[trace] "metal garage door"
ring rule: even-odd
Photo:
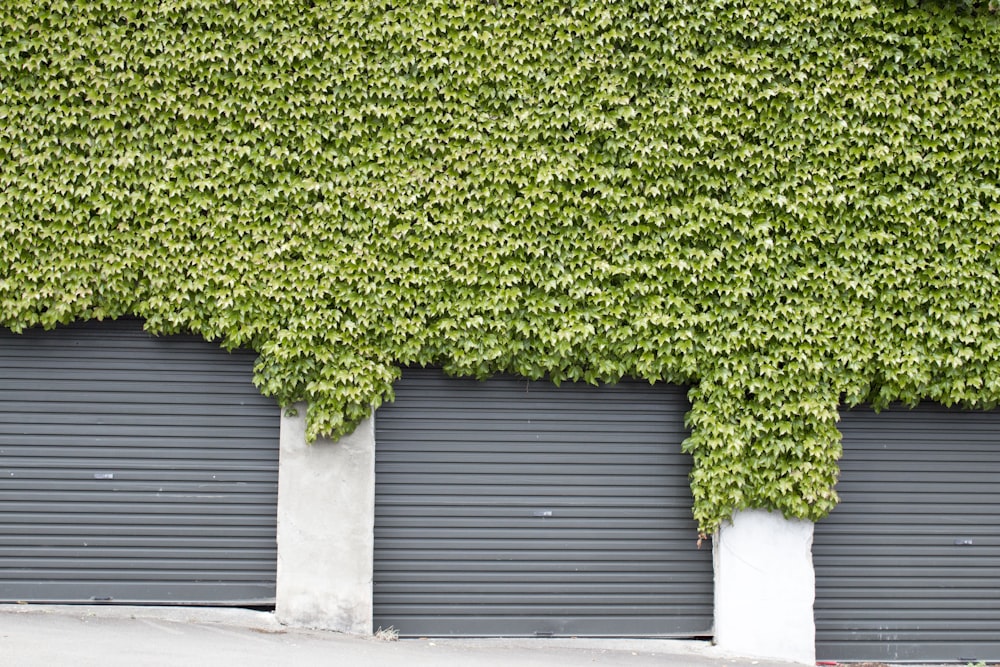
[[[394,627],[403,635],[540,636],[709,635],[713,623],[711,545],[696,549],[697,528],[691,517],[690,460],[679,448],[687,433],[682,422],[689,405],[681,388],[630,382],[604,387],[561,385],[508,378],[479,382],[446,378],[438,371],[412,371],[396,385],[396,400],[376,414],[375,626]]]
[[[184,336],[154,338],[142,332],[140,323],[130,321],[82,325],[19,335],[0,333],[0,600],[189,603],[268,603],[274,600],[277,469],[279,412],[272,401],[261,397],[250,381],[254,357],[246,353],[229,353],[198,338]]]
[[[843,413],[841,423],[844,451],[839,489],[842,501],[829,518],[817,523],[815,538],[817,655],[824,659],[952,661],[1000,660],[1000,412],[970,412],[923,405],[914,410],[896,409],[878,414],[863,409]]]

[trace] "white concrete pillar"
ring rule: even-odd
[[[815,595],[815,578],[812,561],[813,525],[810,521],[785,519],[781,514],[760,510],[746,510],[735,513],[731,523],[723,525],[714,541],[715,593],[715,642],[723,650],[740,655],[753,656],[815,665],[815,628],[813,610]]]
[[[374,530],[374,423],[372,417],[362,423],[355,432],[336,441],[321,440],[309,445],[305,439],[305,405],[299,403],[295,417],[283,413],[281,417],[277,538],[278,542],[276,616],[281,623],[292,626],[324,629],[363,635],[372,635],[372,597]]]

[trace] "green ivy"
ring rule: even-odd
[[[460,1],[302,0],[7,0],[0,9],[0,324],[14,330],[133,314],[158,334],[185,330],[260,352],[255,381],[283,405],[308,400],[308,437],[346,434],[391,392],[402,365],[439,363],[452,373],[486,376],[499,370],[555,380],[614,381],[626,376],[691,384],[694,515],[707,533],[738,508],[769,506],[796,517],[820,518],[836,503],[839,404],[933,401],[989,407],[1000,397],[1000,21],[987,3],[897,0]]]

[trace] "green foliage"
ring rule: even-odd
[[[694,514],[708,532],[735,509],[760,505],[814,520],[832,508],[840,447],[835,422],[839,403],[933,400],[989,407],[1000,400],[1000,22],[992,12],[902,0],[513,1],[241,0],[6,1],[0,10],[0,324],[14,329],[135,313],[155,332],[190,331],[260,351],[256,380],[284,405],[308,400],[308,436],[345,434],[390,393],[400,365],[442,363],[452,372],[485,376],[498,370],[561,380],[614,381],[624,376],[691,383]]]

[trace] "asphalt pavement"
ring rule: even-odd
[[[270,613],[239,609],[154,607],[0,605],[0,667],[173,667],[177,666],[246,667],[314,666],[375,667],[576,667],[588,666],[659,667],[792,667],[790,663],[726,655],[708,642],[652,639],[407,639],[391,640],[350,636],[328,631],[292,629],[280,625]]]

